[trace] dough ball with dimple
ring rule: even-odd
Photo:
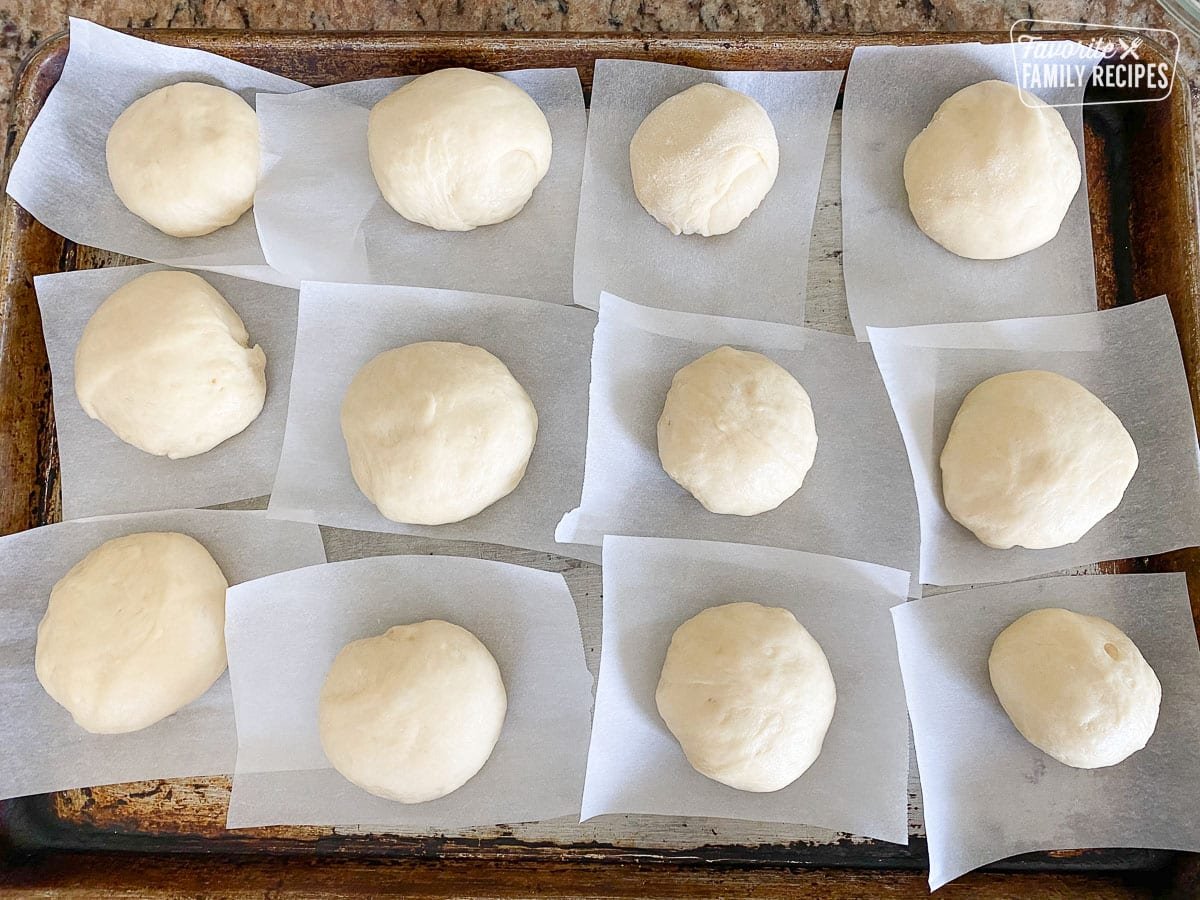
[[[1117,416],[1098,398],[1076,382],[1055,373],[1035,370],[1002,374],[982,382],[967,395],[955,417],[940,459],[944,501],[951,516],[991,548],[1007,549],[1017,545],[1031,549],[1046,549],[1074,543],[1117,507],[1138,466],[1137,447]]]
[[[630,144],[630,164],[635,193],[643,208],[674,234],[721,235],[733,230],[759,207],[776,180],[779,164],[779,150],[775,130],[767,113],[753,98],[723,86],[705,83],[694,86],[661,102],[640,124]]]
[[[448,342],[420,342],[384,352],[370,361],[355,375],[341,406],[341,424],[354,479],[362,492],[389,519],[402,523],[432,525],[456,522],[471,517],[512,492],[522,480],[536,439],[539,418],[528,395],[501,360],[480,347]]]
[[[261,412],[266,396],[265,354],[259,346],[250,347],[250,338],[240,317],[207,281],[189,272],[159,270],[134,279],[108,297],[87,322],[75,353],[74,378],[77,397],[87,415],[102,422],[122,440],[146,452],[175,459],[201,454],[244,430]]]
[[[686,365],[675,374],[657,427],[659,458],[667,474],[695,497],[709,512],[749,516],[776,508],[799,489],[815,458],[817,435],[809,395],[787,370],[761,354],[723,346]]]
[[[745,601],[706,609],[680,626],[673,634],[656,692],[657,710],[694,768],[711,779],[740,790],[756,792],[779,791],[800,777],[818,757],[836,705],[836,690],[829,664],[819,644],[788,610]]]
[[[987,664],[995,693],[1015,727],[1029,742],[1058,761],[1076,768],[1097,768],[1115,765],[1146,746],[1156,727],[1162,691],[1159,680],[1134,643],[1108,620],[1059,608],[1033,610],[1010,624],[995,640]]]
[[[1055,237],[1081,183],[1081,168],[1075,144],[1059,112],[1033,95],[1003,81],[985,81],[960,90],[941,105],[926,128],[910,144],[904,160],[904,179],[912,214],[922,232],[956,255],[974,259],[1005,259],[1033,250]]]
[[[340,651],[329,671],[319,697],[319,733],[324,752],[336,770],[353,783],[372,794],[404,803],[426,802],[447,795],[469,781],[487,762],[500,735],[507,710],[507,698],[499,669],[489,650],[469,631],[444,621],[430,620],[391,628],[385,634],[352,642]]]
[[[71,714],[77,724],[91,733],[111,734],[137,731],[160,721],[205,694],[226,668],[224,618],[227,581],[208,551],[192,537],[177,533],[137,533],[105,542],[77,563],[53,586],[46,613],[38,628],[35,661],[36,674],[45,691]]]
[[[201,236],[236,222],[253,204],[259,170],[259,132],[257,116],[253,108],[237,94],[222,87],[192,82],[183,82],[155,90],[128,106],[109,130],[106,147],[109,178],[118,197],[130,211],[164,233],[177,237]]]
[[[371,169],[386,202],[405,219],[440,230],[463,231],[503,222],[520,213],[547,172],[552,157],[552,136],[546,118],[536,102],[513,82],[496,75],[454,67],[423,75],[402,86],[372,107],[368,125],[368,146]]]

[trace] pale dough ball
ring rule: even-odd
[[[698,84],[661,102],[640,124],[630,143],[630,163],[635,193],[640,203],[656,220],[675,234],[719,235],[732,231],[758,207],[775,182],[779,164],[779,150],[775,131],[767,112],[752,98],[722,85]]]
[[[256,111],[236,93],[221,87],[184,81],[153,91],[127,107],[109,130],[106,147],[108,173],[116,195],[130,211],[164,233],[177,237],[203,236],[238,220],[253,204],[259,170],[259,132]]]
[[[905,156],[904,179],[913,216],[922,232],[953,253],[972,259],[1005,259],[1033,250],[1054,238],[1082,181],[1076,146],[1059,112],[1031,94],[1003,81],[985,81],[960,90],[941,105],[926,128],[912,141]]]
[[[499,668],[490,652],[470,631],[444,621],[431,620],[390,628],[385,634],[352,642],[340,651],[328,673],[319,698],[319,733],[324,752],[336,770],[354,784],[375,795],[404,803],[426,802],[447,795],[469,781],[487,762],[501,733],[508,703]]]
[[[503,222],[521,211],[548,170],[552,153],[552,136],[547,120],[535,101],[518,86],[496,75],[454,67],[423,75],[404,85],[372,107],[368,127],[368,146],[371,168],[386,202],[405,219],[440,230],[463,231]]]
[[[471,517],[512,492],[523,478],[537,436],[538,416],[529,396],[501,361],[481,347],[446,342],[421,342],[383,352],[356,373],[341,406],[341,424],[354,479],[362,492],[389,519],[403,523],[429,525],[453,523]]]
[[[988,661],[991,682],[1001,704],[1018,731],[1033,745],[1067,766],[1090,769],[1116,765],[1145,746],[1156,728],[1162,691],[1159,680],[1134,643],[1108,620],[1058,608],[1032,611],[1013,622],[995,640]]]
[[[105,542],[77,563],[52,588],[48,608],[38,628],[35,662],[36,675],[46,692],[70,713],[78,725],[92,733],[113,734],[141,730],[170,715],[205,694],[226,668],[224,623],[227,581],[208,551],[193,538],[177,533],[138,533]]]
[[[260,413],[266,397],[265,354],[259,346],[252,346],[242,319],[207,281],[189,272],[159,271],[140,276],[116,291],[101,304],[85,327],[75,354],[75,391],[86,414],[102,422],[122,440],[148,453],[178,459],[203,453],[244,430]]]
[[[1139,464],[1134,442],[1116,415],[1090,391],[1066,377],[1047,371],[1019,371],[996,376],[981,383],[966,396],[953,422],[940,459],[944,499],[949,514],[991,548],[1007,549],[1017,545],[1031,549],[1046,549],[1074,543],[1117,507]]]
[[[722,346],[676,372],[657,426],[659,458],[667,474],[695,497],[709,512],[749,516],[776,508],[799,489],[815,458],[817,435],[810,400],[805,390],[785,369],[761,354]]]
[[[819,644],[788,610],[744,601],[706,609],[680,626],[672,637],[656,692],[657,710],[694,768],[711,779],[742,791],[771,792],[784,788],[805,772],[818,757],[835,709],[836,690],[829,664]]]

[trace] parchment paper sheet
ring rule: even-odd
[[[575,605],[561,575],[489,561],[462,558],[413,556],[364,559],[332,564],[249,583],[229,592],[229,648],[240,748],[227,825],[231,828],[276,824],[465,826],[539,820],[577,813],[582,790],[588,737],[592,679],[586,667]],[[376,797],[351,784],[330,766],[321,748],[316,718],[320,690],[334,657],[348,642],[384,633],[390,626],[440,618],[468,629],[486,645],[500,668],[509,702],[504,727],[491,759],[465,786],[439,800],[409,806]]]
[[[347,528],[509,544],[599,562],[598,548],[556,544],[554,533],[559,517],[577,501],[582,480],[587,423],[588,361],[596,315],[588,311],[540,301],[408,287],[305,283],[301,291],[299,331],[287,427],[269,514]],[[454,341],[480,346],[497,356],[529,394],[539,417],[538,437],[524,478],[511,494],[464,522],[437,526],[407,525],[388,521],[359,490],[352,477],[340,423],[340,406],[350,382],[361,367],[385,350],[425,340]]]
[[[889,329],[870,329],[871,341],[907,445],[920,511],[922,584],[950,585],[1014,580],[1105,560],[1155,554],[1200,543],[1200,463],[1187,383],[1171,313],[1165,296],[1112,310],[1067,316]],[[968,391],[998,373],[1043,368],[1076,380],[1107,404],[1134,438],[1140,464],[1118,508],[1073,545],[1042,550],[988,548],[947,514],[941,497],[940,455],[954,417]]]
[[[0,754],[0,799],[80,787],[153,779],[223,774],[233,771],[236,747],[232,698],[227,674],[222,676],[207,693],[175,714],[141,731],[120,735],[92,735],[75,724],[69,713],[46,694],[35,676],[34,661],[38,624],[43,616],[54,584],[88,553],[109,539],[146,531],[177,531],[194,537],[208,549],[231,584],[326,561],[319,529],[309,524],[270,521],[261,513],[202,510],[172,511],[89,519],[47,526],[0,538],[0,723],[4,736],[4,752]]]
[[[594,343],[585,476],[581,504],[558,525],[559,540],[598,544],[606,534],[722,540],[838,555],[914,571],[918,557],[918,522],[912,479],[886,392],[868,348],[845,336],[790,326],[652,309],[604,294]],[[677,370],[724,343],[761,352],[792,373],[811,397],[818,436],[816,459],[800,490],[775,510],[750,517],[712,514],[665,473],[658,458],[656,428],[671,381]]]
[[[1139,847],[1200,851],[1200,658],[1183,573],[1141,575],[1056,577],[956,592],[897,606],[892,610],[920,774],[929,847],[931,890],[994,860],[1030,851],[1094,847]],[[1090,771],[1063,765],[1025,741],[1008,719],[991,688],[987,662],[993,642],[1001,631],[1026,612],[1045,607],[1060,607],[1110,620],[1133,640],[1162,683],[1163,695],[1156,731],[1145,748],[1116,766]]]
[[[629,60],[596,61],[575,255],[574,302],[596,310],[602,291],[641,298],[657,307],[803,325],[805,314],[805,288],[811,233],[829,128],[843,74],[838,71],[796,72],[724,72]],[[699,83],[715,83],[745,93],[760,103],[771,117],[781,155],[776,182],[758,209],[731,233],[712,237],[673,235],[641,207],[633,190],[628,144],[644,118],[664,100]]]
[[[888,608],[905,600],[909,573],[883,567],[788,550],[701,541],[607,537],[604,544],[603,645],[582,818],[611,813],[705,816],[813,825],[907,844],[908,723]],[[762,794],[739,791],[705,777],[692,768],[656,710],[655,691],[674,629],[706,608],[742,600],[788,608],[821,645],[833,673],[837,694],[835,713],[819,758],[799,779],[780,791]]]
[[[1073,313],[1097,308],[1086,174],[1057,236],[1042,247],[1008,260],[970,260],[951,253],[926,236],[912,218],[903,179],[903,161],[911,140],[924,129],[942,102],[969,84],[991,79],[1015,83],[1013,44],[957,44],[910,47],[881,46],[856,48],[847,75],[842,126],[843,265],[851,320],[858,340],[866,340],[866,326],[894,326]],[[1075,141],[1083,167],[1082,107],[1066,106],[1058,108]],[[1078,103],[1082,98],[1082,86],[1030,91],[1049,103]],[[1016,44],[1024,64],[1033,44]],[[1078,46],[1071,42],[1038,42],[1039,46]],[[1095,61],[1076,59],[1090,73]]]
[[[298,294],[297,290],[213,273],[197,273],[223,295],[245,323],[253,344],[260,344],[267,356],[267,394],[262,413],[243,431],[202,455],[176,460],[155,456],[123,442],[108,427],[84,413],[74,389],[74,354],[88,319],[110,294],[141,275],[166,268],[157,264],[44,275],[35,279],[52,377],[64,519],[159,509],[202,507],[270,494],[282,442],[295,341]]]
[[[305,89],[305,85],[204,51],[170,47],[124,35],[80,19],[70,19],[70,51],[60,79],[26,137],[8,180],[7,193],[48,228],[75,242],[175,266],[207,269],[278,284],[289,284],[289,279],[268,267],[255,229],[253,210],[242,216],[236,223],[201,237],[179,238],[167,236],[129,211],[114,194],[107,172],[105,145],[111,125],[132,102],[161,87],[184,81],[200,81],[234,90],[253,106],[258,92],[288,93]]]
[[[508,221],[467,232],[443,232],[405,220],[385,202],[374,178],[368,158],[367,127],[370,108],[413,77],[371,80],[331,86],[288,96],[262,96],[259,108],[263,132],[264,171],[255,203],[266,257],[275,268],[303,280],[387,283],[484,292],[570,303],[572,252],[587,124],[582,91],[575,68],[499,72],[531,95],[546,116],[554,139],[551,167],[523,211]]]

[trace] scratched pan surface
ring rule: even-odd
[[[706,894],[730,890],[731,878],[769,897],[807,886],[833,896],[922,895],[926,855],[915,783],[910,795],[913,841],[907,848],[809,828],[717,820],[614,815],[583,824],[566,821],[446,832],[419,830],[385,834],[349,829],[294,827],[225,832],[229,779],[206,778],[116,785],[0,802],[0,893],[7,881],[19,890],[45,886],[170,892],[230,885],[285,885],[303,859],[304,883],[336,896],[369,893],[402,872],[406,889],[436,894],[469,882],[476,894],[517,895],[535,890],[529,872],[537,871],[539,893],[564,895]],[[191,31],[141,33],[157,41],[211,50],[313,85],[422,72],[455,64],[493,70],[577,65],[588,89],[595,58],[638,58],[725,69],[845,69],[855,45],[1005,39],[1008,35],[709,36],[273,34]],[[1196,408],[1200,413],[1200,300],[1197,282],[1196,211],[1186,86],[1165,102],[1089,108],[1085,114],[1087,159],[1098,289],[1103,308],[1165,293],[1171,298]],[[50,384],[32,278],[42,273],[125,264],[129,258],[73,244],[48,231],[5,198],[0,270],[0,534],[58,521],[60,514]],[[1026,855],[966,878],[946,890],[974,895],[1123,896],[1161,888],[1187,892],[1200,880],[1195,859],[1180,854],[1132,849],[1098,849]],[[324,530],[330,560],[388,553],[437,553],[484,556],[564,573],[579,606],[589,665],[595,673],[599,655],[600,567],[546,554],[497,546]],[[840,259],[839,111],[832,131],[816,219],[808,287],[808,320],[812,326],[849,333]],[[30,123],[60,74],[68,42],[62,35],[48,40],[27,62],[17,82],[6,150],[6,173]],[[1112,561],[1102,571],[1187,571],[1195,612],[1200,610],[1200,552],[1189,550],[1147,559]],[[138,867],[123,861],[128,852],[140,853]]]

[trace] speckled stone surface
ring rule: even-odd
[[[538,31],[624,32],[683,31],[853,33],[857,32],[1006,30],[1015,19],[1032,18],[1132,26],[1173,27],[1181,36],[1181,66],[1192,87],[1193,108],[1200,112],[1200,43],[1151,0],[1047,0],[988,2],[977,0],[497,0],[192,0],[0,0],[0,102],[7,102],[19,63],[40,41],[66,27],[68,16],[79,16],[113,27],[353,30]],[[1200,10],[1200,0],[1175,0],[1193,4]]]

